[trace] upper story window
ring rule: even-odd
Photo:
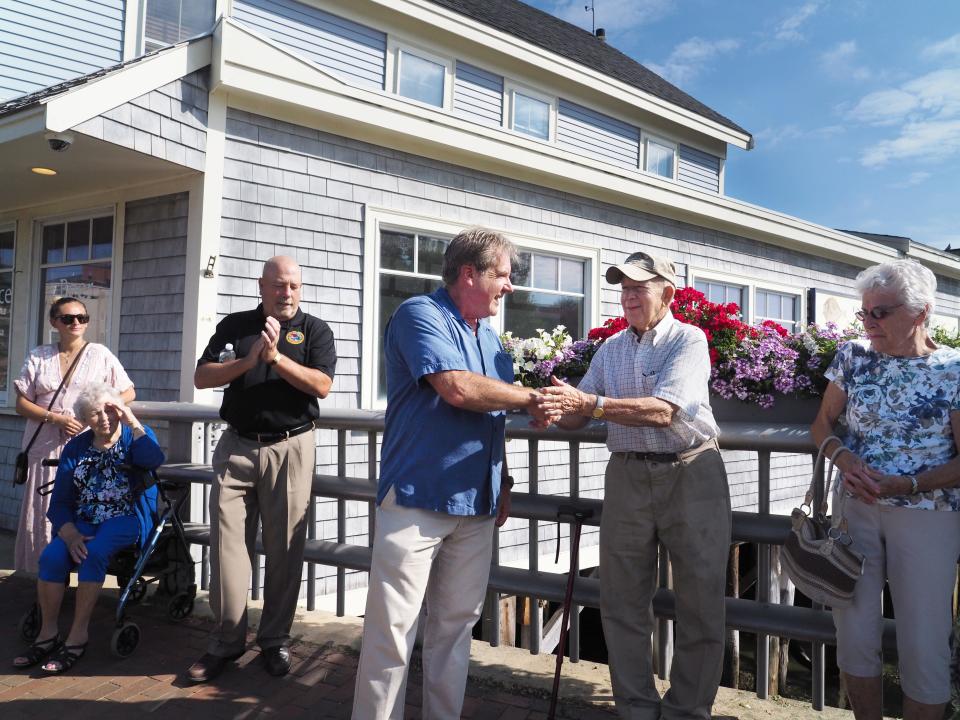
[[[11,225],[0,225],[0,394],[6,390],[9,372],[9,348],[12,313],[15,237],[15,228]]]
[[[149,52],[165,46],[177,43],[185,39],[208,32],[213,27],[216,0],[145,0],[144,39],[144,50]]]
[[[788,293],[758,288],[755,293],[755,322],[761,322],[765,320],[773,320],[792,333],[798,332],[800,322],[800,298],[798,294]]]
[[[668,142],[653,138],[647,137],[644,144],[645,152],[645,159],[644,168],[647,172],[670,179],[674,178],[676,147]]]
[[[530,93],[514,89],[512,107],[512,128],[516,131],[543,140],[550,140],[552,105],[549,101],[534,96]]]
[[[91,318],[86,337],[88,341],[106,344],[108,338],[112,291],[111,286],[114,220],[112,214],[99,216],[44,222],[40,229],[40,272],[38,318],[38,340],[40,344],[57,342],[56,332],[47,321],[47,310],[55,299],[65,296],[77,297],[85,304]]]
[[[426,57],[423,53],[413,52],[402,47],[397,54],[397,93],[404,97],[441,108],[445,106],[445,92],[447,71],[448,67],[446,63]]]

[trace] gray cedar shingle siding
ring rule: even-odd
[[[557,145],[578,154],[600,159],[613,164],[637,170],[639,163],[639,131],[637,127],[560,98],[558,110],[557,135]]]
[[[503,120],[503,97],[504,81],[503,77],[466,63],[457,60],[453,104],[453,110],[455,114],[475,122],[500,127]]]
[[[386,34],[382,32],[294,0],[236,0],[233,5],[233,18],[262,33],[272,40],[309,59],[340,77],[349,84],[379,90],[384,89],[386,46]]]
[[[696,149],[680,144],[678,150],[678,183],[715,193],[719,193],[720,158]]]
[[[188,210],[188,193],[180,193],[127,203],[125,215],[122,292],[118,357],[134,382],[139,400],[174,401],[179,400],[180,372],[184,302],[184,288]]]
[[[359,408],[363,225],[367,205],[468,225],[483,224],[522,234],[577,242],[601,248],[601,268],[595,268],[595,275],[636,249],[659,250],[689,268],[739,271],[748,266],[756,278],[837,292],[849,286],[858,269],[795,251],[376,146],[230,108],[228,113],[218,310],[222,314],[256,306],[258,277],[264,259],[281,252],[294,255],[304,267],[304,307],[332,324],[341,360],[328,406]],[[809,459],[803,456],[777,456],[771,475],[774,497],[798,498],[808,478]],[[736,509],[756,508],[756,461],[751,453],[729,455],[730,483]],[[565,445],[543,442],[541,446],[541,493],[567,491],[568,457]],[[606,450],[591,445],[581,449],[581,486],[584,497],[600,496]],[[367,441],[365,433],[347,433],[347,474],[367,477]],[[318,472],[336,471],[336,432],[320,431],[317,456]],[[504,560],[522,556],[527,550],[509,550],[526,542],[526,523],[513,520],[501,539]],[[525,442],[511,443],[511,469],[523,488],[528,465]],[[351,542],[366,542],[365,505],[350,506]],[[616,289],[601,283],[601,316],[608,317],[621,314]],[[318,537],[334,537],[334,521],[328,520],[318,528]],[[552,525],[541,528],[541,536],[548,539],[556,533]],[[957,302],[944,296],[944,304],[956,309]]]
[[[205,168],[207,109],[207,80],[208,70],[197,71],[108,111],[74,127],[75,131],[200,171]]]

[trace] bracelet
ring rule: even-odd
[[[48,410],[45,414],[44,419],[43,417],[42,423],[46,423],[50,420],[51,414],[52,413]]]
[[[919,494],[919,484],[917,479],[915,475],[910,475],[911,487],[911,494]]]
[[[278,351],[274,357],[274,358],[269,361],[269,365],[274,366],[278,365],[280,361],[282,354]]]

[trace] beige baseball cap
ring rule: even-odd
[[[643,252],[635,252],[627,257],[624,262],[608,268],[605,275],[607,282],[611,284],[620,284],[624,277],[640,282],[659,277],[665,280],[675,287],[677,287],[676,269],[674,263],[662,257],[650,255]]]

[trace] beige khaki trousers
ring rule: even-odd
[[[262,539],[265,555],[263,609],[256,640],[263,649],[287,644],[301,588],[303,554],[307,529],[306,516],[310,499],[315,462],[315,432],[306,432],[289,439],[273,443],[262,443],[245,439],[228,429],[221,437],[214,454],[213,465],[217,479],[210,494],[211,556],[210,602],[215,620],[207,651],[222,658],[239,654],[245,649],[247,626],[247,603],[258,522],[262,524]]]
[[[721,677],[724,648],[724,598],[727,559],[731,537],[731,509],[725,469],[715,443],[700,452],[668,464],[639,459],[630,453],[615,453],[607,465],[600,535],[601,614],[607,646],[614,699],[619,715],[626,720],[708,719]],[[654,682],[651,642],[654,619],[651,601],[656,590],[658,542],[664,544],[670,555],[676,601],[675,649],[670,676],[671,687],[661,701]]]
[[[490,570],[494,524],[493,516],[466,517],[397,506],[392,488],[378,508],[361,652],[352,715],[353,720],[402,720],[404,713],[407,668],[415,640],[422,604],[426,603],[426,622],[422,653],[423,675],[423,699],[421,717],[425,720],[455,720],[460,717],[467,678],[472,630],[481,613]]]

